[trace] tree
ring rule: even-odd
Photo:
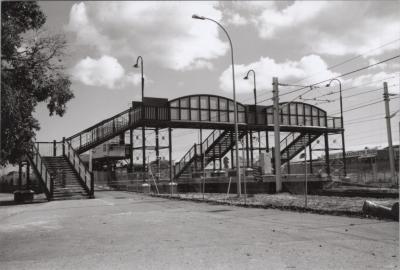
[[[0,165],[17,164],[29,152],[36,131],[40,129],[38,121],[32,115],[38,102],[46,102],[50,115],[56,115],[63,116],[66,110],[66,103],[74,97],[70,88],[71,84],[69,78],[64,72],[65,68],[62,64],[61,58],[64,54],[66,43],[65,37],[61,35],[50,35],[41,30],[46,21],[46,17],[36,2],[8,2],[2,2],[1,17],[1,133]]]

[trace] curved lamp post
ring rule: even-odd
[[[236,159],[237,181],[237,192],[240,197],[241,193],[241,176],[240,171],[239,154],[238,123],[237,106],[236,99],[235,78],[234,66],[233,47],[232,42],[230,37],[228,33],[222,25],[218,22],[212,19],[194,14],[192,17],[194,19],[204,20],[208,20],[213,22],[217,24],[224,32],[229,40],[231,51],[232,73],[233,94],[234,106],[234,118],[235,140],[235,149]]]
[[[141,73],[141,88],[142,94],[141,92],[142,101],[143,103],[144,93],[144,83],[143,66],[143,59],[140,55],[139,57],[138,55],[136,63],[133,67],[138,68],[139,66],[139,61],[140,59]]]
[[[248,80],[248,77],[251,71],[253,74],[253,80],[254,90],[253,88],[254,94],[254,105],[257,105],[256,87],[256,75],[254,70],[252,69],[250,69],[247,73],[245,77],[242,79],[247,80]]]
[[[143,59],[140,55],[139,57],[138,55],[136,63],[133,67],[138,68],[139,66],[139,61],[140,59],[141,73],[141,89],[142,107],[142,116],[144,116],[144,103],[143,105],[144,99],[144,84],[143,65]],[[143,183],[144,183],[146,179],[145,175],[146,159],[146,154],[145,135],[145,128],[143,125],[142,130],[142,159],[143,159],[142,163],[143,169]]]
[[[256,86],[256,74],[254,70],[252,69],[250,69],[247,73],[245,77],[242,79],[246,80],[250,79],[248,78],[250,73],[253,73],[253,84],[254,90],[253,88],[254,94],[254,101],[255,109],[254,107],[255,113],[255,124],[257,124],[258,115],[257,108],[257,103]],[[258,131],[259,152],[259,156],[261,156],[261,146],[260,131]],[[251,155],[253,156],[253,149],[251,151]],[[251,140],[253,140],[252,136],[251,135]],[[252,162],[253,162],[253,158],[252,156]],[[252,164],[253,167],[253,163]]]
[[[342,127],[341,137],[342,141],[342,158],[344,169],[344,174],[345,178],[347,176],[346,159],[345,143],[344,132],[343,112],[342,93],[342,85],[340,80],[335,78],[331,80],[330,81],[326,86],[326,87],[330,87],[330,86],[333,81],[337,81],[339,83],[340,101],[340,115]]]

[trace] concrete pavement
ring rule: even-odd
[[[0,206],[0,270],[10,269],[397,269],[399,248],[399,223],[395,222],[311,214],[269,209],[257,209],[170,200],[123,192],[106,191],[96,193],[96,199],[88,200],[60,201],[26,205]]]

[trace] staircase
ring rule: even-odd
[[[86,199],[90,197],[87,191],[81,183],[79,176],[76,172],[71,164],[69,163],[67,158],[63,156],[59,156],[55,157],[43,157],[43,160],[47,168],[49,173],[53,179],[53,193],[52,200],[80,199]]]
[[[280,144],[281,148],[281,163],[282,165],[287,162],[289,161],[297,155],[313,142],[319,137],[323,134],[299,133],[290,133],[289,135],[282,140]]]
[[[136,128],[140,123],[142,119],[142,107],[134,107],[136,108],[131,108],[120,113],[80,132],[66,139],[71,145],[75,151],[79,154],[83,153],[89,150],[98,145],[107,141],[132,128]]]
[[[203,158],[201,154],[203,149],[204,155],[204,167],[214,160],[217,160],[225,156],[227,152],[231,150],[235,143],[234,136],[234,131],[230,130],[215,130],[200,144],[196,144],[192,146],[189,150],[183,157],[175,166],[175,179],[179,178],[181,175],[186,174],[189,168],[193,170],[202,170]],[[247,133],[243,130],[239,130],[239,135],[238,133],[239,141]]]

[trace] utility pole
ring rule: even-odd
[[[392,141],[391,120],[389,104],[390,98],[389,100],[389,95],[388,91],[387,82],[383,83],[384,90],[384,94],[383,94],[385,105],[385,114],[387,130],[388,143],[389,159],[391,176],[392,184],[396,183],[395,171],[395,167],[394,154]]]
[[[305,170],[305,208],[307,208],[307,204],[308,200],[307,196],[308,192],[308,187],[307,170],[307,146],[305,142],[304,145],[304,154]],[[311,151],[310,152],[311,154]]]
[[[280,127],[279,110],[280,112],[279,103],[278,77],[273,77],[273,92],[274,112],[273,116],[274,118],[274,137],[275,143],[274,147],[275,151],[275,164],[276,186],[276,193],[278,193],[282,191],[281,173],[281,165],[280,144]]]

